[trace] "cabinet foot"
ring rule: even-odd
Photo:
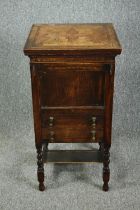
[[[105,184],[104,182],[103,187],[103,191],[108,191],[109,189],[108,183]]]
[[[44,191],[45,189],[45,187],[43,183],[41,184],[39,184],[39,189],[40,191]]]

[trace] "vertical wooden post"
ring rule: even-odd
[[[44,165],[43,160],[42,149],[42,145],[36,145],[37,153],[37,166],[38,166],[37,170],[37,174],[39,185],[39,189],[40,191],[44,191],[45,190],[44,181]]]
[[[110,171],[109,167],[110,159],[109,161],[110,154],[109,149],[111,148],[107,145],[104,145],[103,150],[103,180],[104,184],[103,185],[103,189],[104,191],[108,191],[109,187],[108,184],[110,177]]]
[[[31,62],[30,67],[31,76],[32,88],[32,95],[33,109],[34,125],[35,139],[35,143],[37,151],[37,167],[38,165],[37,172],[37,176],[39,183],[39,189],[40,191],[44,191],[45,190],[44,181],[44,167],[42,153],[42,142],[41,127],[40,108],[41,110],[40,99],[40,83],[39,78],[35,69],[34,63],[33,65]]]
[[[104,136],[103,153],[103,180],[104,184],[103,185],[103,189],[104,191],[108,191],[109,187],[108,188],[108,184],[110,177],[110,171],[109,167],[110,159],[109,161],[110,153],[109,151],[111,146],[111,141],[112,123],[112,118],[113,100],[114,83],[114,79],[115,65],[115,61],[114,59],[114,63],[112,63],[108,65],[106,65],[105,74],[105,109],[105,113],[104,118],[105,116],[104,129]]]

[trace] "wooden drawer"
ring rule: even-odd
[[[74,143],[95,142],[93,143],[98,142],[103,139],[103,130],[96,130],[94,136],[92,130],[86,128],[81,126],[80,130],[74,127],[64,127],[66,128],[59,126],[61,127],[53,128],[54,129],[47,128],[43,128],[42,131],[42,138],[47,140],[52,143],[67,143],[69,142]]]
[[[104,121],[102,115],[93,114],[92,110],[88,111],[87,110],[83,110],[82,112],[78,110],[49,110],[42,110],[41,118],[42,126],[42,139],[46,139],[52,142],[96,142],[100,141],[103,137],[103,125]]]

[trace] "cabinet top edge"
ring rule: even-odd
[[[90,23],[88,24],[36,24],[32,25],[30,32],[24,47],[24,51],[25,55],[38,55],[59,54],[77,54],[75,53],[84,54],[113,54],[114,56],[121,53],[122,49],[118,38],[116,32],[112,23]]]

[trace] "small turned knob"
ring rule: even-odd
[[[92,141],[95,141],[96,140],[96,136],[94,135],[96,135],[96,131],[94,130],[91,131],[92,136],[91,137]]]
[[[49,126],[52,127],[54,122],[54,117],[50,116],[49,119]]]
[[[96,119],[96,117],[92,116],[92,118],[91,118],[93,123],[95,123]]]
[[[95,128],[96,126],[96,117],[93,116],[91,119],[92,119],[92,127]]]
[[[49,127],[50,129],[49,134],[49,138],[50,142],[54,142],[54,133],[53,129],[54,121],[54,117],[50,116],[49,119]]]
[[[49,137],[50,141],[50,142],[54,142],[54,131],[50,131],[49,135],[50,133],[50,139]]]

